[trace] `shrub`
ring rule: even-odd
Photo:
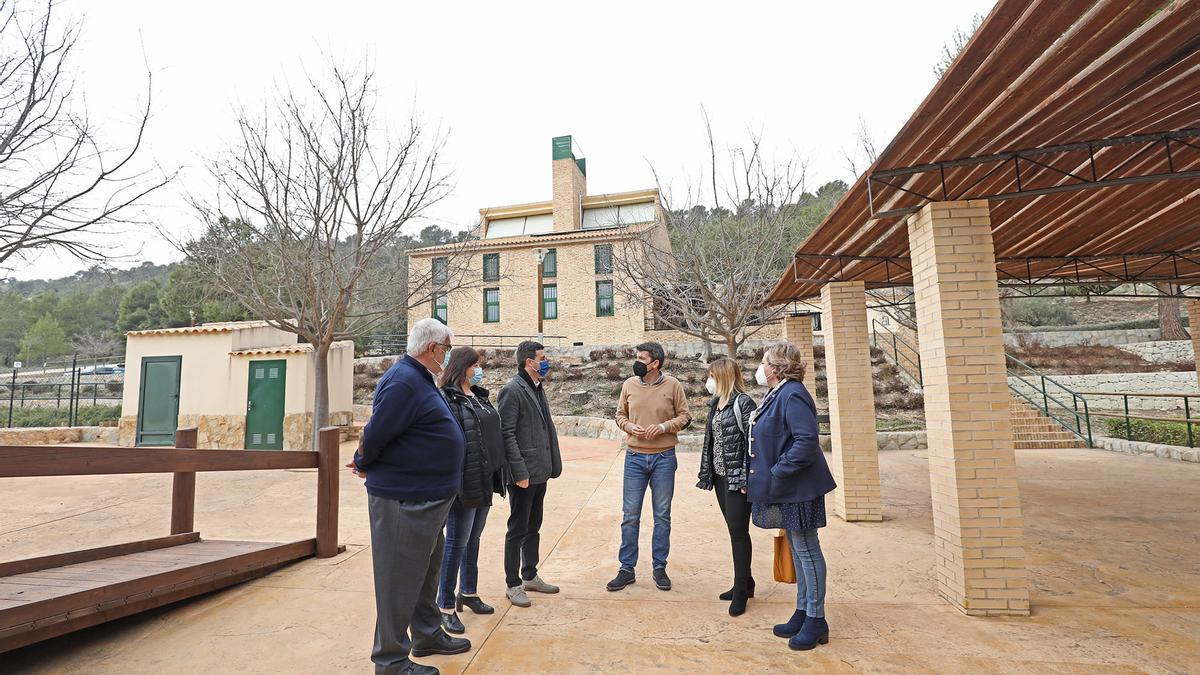
[[[381,372],[385,372],[391,368],[394,363],[393,359],[389,358],[384,358],[379,362],[378,367]]]
[[[369,368],[368,364],[364,362],[355,363],[353,369],[353,373],[356,375],[366,374]]]
[[[615,381],[627,379],[625,377],[624,371],[621,366],[615,365],[609,365],[605,371],[605,376],[606,380]]]
[[[606,354],[605,350],[593,350],[589,352],[588,359],[594,362],[604,359]]]
[[[1127,428],[1126,420],[1122,418],[1116,419],[1111,418],[1105,420],[1109,436],[1157,444],[1180,446],[1187,446],[1187,428],[1185,424],[1173,422],[1152,420],[1130,420]]]
[[[1008,299],[1008,316],[1013,321],[1032,326],[1062,326],[1075,324],[1075,320],[1069,307],[1063,299],[1047,297]]]
[[[17,408],[13,410],[13,427],[59,427],[68,425],[68,409],[65,405],[59,408]],[[98,426],[102,423],[120,420],[121,405],[97,405],[95,406],[81,406],[77,413],[76,422],[77,426]]]
[[[565,370],[564,380],[579,380],[583,379],[584,375],[583,369],[578,367],[572,367]]]

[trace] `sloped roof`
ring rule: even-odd
[[[1115,256],[1086,272],[1103,279],[1102,267],[1151,266],[1165,252],[1200,251],[1200,138],[1183,133],[1183,141],[1167,141],[1174,154],[1153,142],[1092,147],[1088,141],[1200,129],[1200,1],[1118,2],[1111,0],[1000,0],[960,55],[876,161],[797,250],[797,255],[767,301],[774,304],[815,296],[829,279],[861,280],[874,287],[911,283],[911,276],[877,260],[908,257],[906,214],[880,215],[918,206],[932,198],[988,198],[1000,277],[1070,277],[1079,267],[1033,257]],[[1022,178],[980,162],[955,164],[955,160],[1077,143],[1077,149],[1060,152],[1047,168],[1026,161]],[[1089,173],[1089,153],[1102,175],[1133,176],[1131,183],[1027,196],[1031,185],[1061,190],[1076,180],[1061,172]],[[1179,279],[1200,277],[1200,255],[1172,261],[1170,274]],[[937,170],[889,175],[889,181],[898,187],[877,195],[879,173],[937,164]],[[1175,179],[1134,182],[1140,177],[1169,174]],[[877,261],[848,259],[875,256]]]

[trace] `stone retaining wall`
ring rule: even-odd
[[[1167,363],[1191,360],[1195,357],[1193,345],[1191,340],[1175,341],[1143,342],[1121,345],[1119,349],[1135,354],[1152,363]]]
[[[1115,346],[1136,343],[1157,341],[1161,334],[1159,328],[1145,329],[1094,330],[1005,333],[1004,338],[1006,347],[1017,347],[1023,339],[1027,345],[1036,342],[1047,347],[1082,345]]]
[[[611,419],[574,416],[553,416],[553,420],[559,435],[625,441],[625,436]],[[877,432],[877,445],[879,450],[926,449],[925,431],[903,431],[901,432]],[[677,447],[678,452],[700,452],[703,445],[703,433],[686,433],[679,436]],[[830,450],[830,436],[824,435],[820,437],[821,448],[826,451]]]
[[[100,427],[56,427],[0,429],[0,445],[61,445],[79,443],[94,443],[118,445],[118,435],[116,427]]]
[[[1093,439],[1098,448],[1120,453],[1133,455],[1152,456],[1194,463],[1200,463],[1200,449],[1132,441],[1123,439],[1098,436]]]
[[[1192,371],[1172,372],[1088,374],[1084,375],[1053,375],[1052,380],[1075,391],[1082,392],[1174,393],[1200,394],[1196,372]],[[1130,397],[1130,411],[1182,411],[1183,403],[1181,398],[1152,398]],[[1100,409],[1123,410],[1123,402],[1120,396],[1086,396],[1092,413]],[[1014,377],[1009,377],[1010,385],[1037,396],[1031,386]],[[1060,390],[1059,401],[1071,405],[1070,397]],[[1053,396],[1057,388],[1050,384],[1047,388]]]

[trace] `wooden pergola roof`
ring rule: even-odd
[[[771,305],[811,297],[830,281],[863,280],[872,288],[909,285],[907,215],[931,200],[989,199],[1000,280],[1139,281],[1173,280],[1200,285],[1200,0],[1151,1],[1079,0],[1000,0],[959,56],[885,150],[802,245],[768,301]]]

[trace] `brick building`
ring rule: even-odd
[[[504,343],[543,334],[548,345],[557,346],[634,343],[644,340],[674,341],[695,340],[672,331],[656,330],[641,302],[622,293],[614,258],[626,241],[645,235],[662,238],[655,245],[669,247],[657,188],[589,196],[586,187],[586,163],[569,135],[552,139],[552,189],[550,201],[482,208],[462,285],[434,295],[434,300],[410,309],[409,322],[432,316],[443,320],[459,335],[509,338]],[[461,244],[420,248],[409,255],[414,278],[449,281],[454,255],[463,256]]]

